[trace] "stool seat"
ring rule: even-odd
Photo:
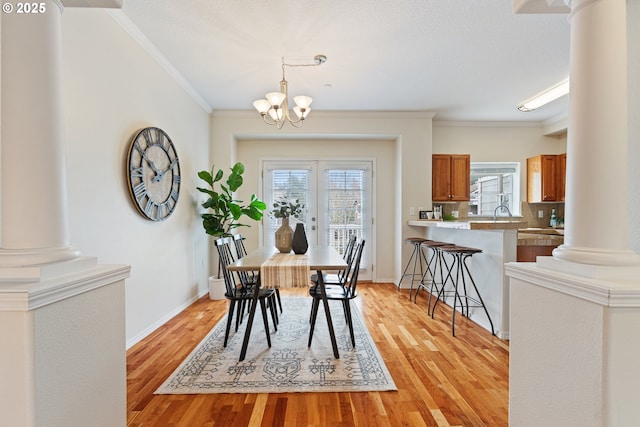
[[[404,239],[404,243],[421,243],[427,241],[428,241],[428,239],[416,237],[408,237]]]

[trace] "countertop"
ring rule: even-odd
[[[556,231],[552,229],[547,232],[538,232],[538,230],[532,230],[532,232],[526,230],[519,230],[518,235],[518,246],[551,246],[555,247],[564,244],[564,236],[553,232]]]
[[[480,230],[500,230],[521,229],[527,227],[528,222],[520,220],[499,220],[495,221],[491,220],[477,220],[455,221],[427,220],[410,220],[407,224],[411,226],[428,227],[436,227],[457,229]]]

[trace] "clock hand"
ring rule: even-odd
[[[156,167],[153,161],[148,158],[146,154],[146,151],[142,151],[142,156],[147,162],[156,175],[154,178],[154,180],[155,180],[160,172]]]
[[[177,158],[173,160],[166,170],[160,171],[159,171],[155,177],[154,176],[153,182],[158,182],[161,180],[165,173],[169,172],[168,171],[173,169],[176,164],[178,160]]]

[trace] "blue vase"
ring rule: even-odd
[[[294,231],[291,245],[292,249],[295,254],[303,254],[307,252],[308,248],[308,243],[304,226],[305,225],[301,223],[297,223]]]

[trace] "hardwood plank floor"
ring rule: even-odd
[[[408,290],[398,291],[394,284],[358,284],[359,296],[355,301],[379,350],[395,381],[399,391],[382,392],[179,395],[153,395],[157,388],[227,312],[227,301],[212,301],[204,297],[130,349],[127,353],[128,423],[129,427],[280,426],[508,426],[508,341],[503,341],[461,316],[456,316],[456,337],[451,336],[450,323],[451,309],[443,304],[439,305],[434,320],[426,315],[426,293],[422,292],[416,305],[408,300]],[[307,289],[282,289],[281,295],[305,296]]]

